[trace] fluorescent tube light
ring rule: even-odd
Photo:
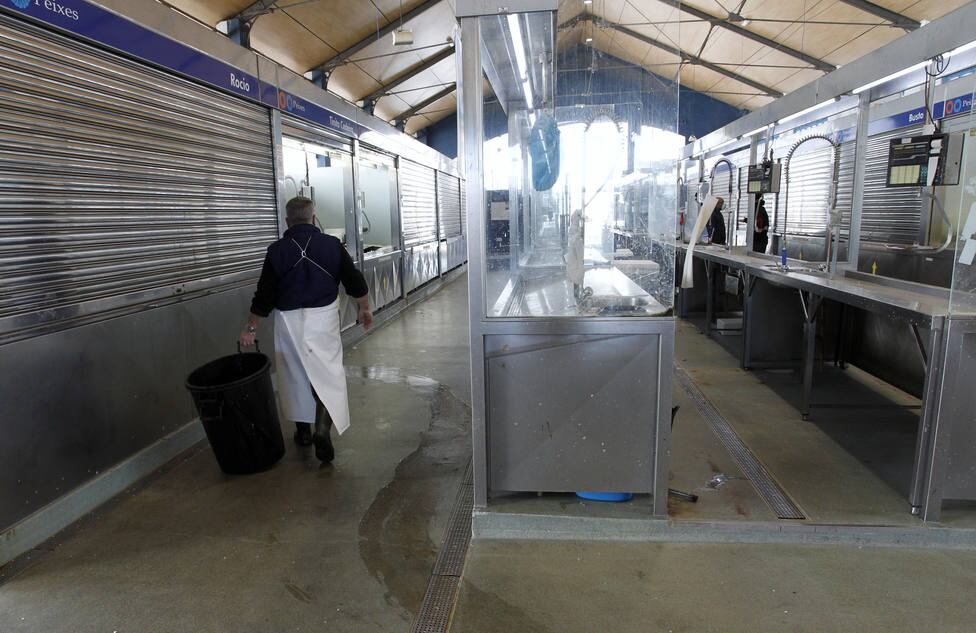
[[[768,124],[761,127],[751,131],[742,135],[745,137],[750,137],[756,134],[761,132],[765,133],[771,125]]]
[[[778,123],[782,124],[796,119],[830,104],[837,102],[840,98],[837,97],[833,98],[783,118]]]
[[[522,84],[527,107],[532,110],[534,98],[533,97],[525,52],[525,48],[521,26],[518,14],[508,14],[507,18],[513,41],[513,46],[515,53],[518,74]]]
[[[928,61],[919,63],[887,76],[864,85],[854,90],[853,89],[853,94],[858,94],[877,86],[906,75],[926,67],[930,62]]]
[[[737,138],[732,138],[717,145],[711,147],[708,151],[713,151],[724,147],[734,143],[740,139]]]
[[[951,56],[965,52],[974,48],[976,48],[976,40],[967,44],[959,47],[946,54],[951,57]]]

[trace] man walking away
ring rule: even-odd
[[[366,281],[339,239],[321,232],[315,225],[314,201],[304,197],[295,197],[286,204],[286,222],[289,228],[282,237],[268,248],[246,325],[240,336],[242,346],[253,346],[258,323],[275,309],[275,345],[279,395],[285,417],[296,423],[295,442],[302,446],[315,445],[316,456],[325,464],[335,459],[330,430],[333,423],[340,435],[349,427],[350,421],[337,298],[340,282],[349,295],[357,299],[359,306],[359,321],[367,331],[373,323]]]

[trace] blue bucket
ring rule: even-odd
[[[583,499],[604,502],[623,502],[630,501],[634,495],[630,493],[596,492],[576,492],[577,496]]]

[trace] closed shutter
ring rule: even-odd
[[[153,299],[257,277],[266,247],[277,235],[277,216],[268,110],[18,21],[0,15],[0,224],[0,274],[4,280],[0,301],[0,333],[120,308]]]
[[[436,194],[435,170],[401,158],[399,171],[400,183],[402,228],[405,248],[425,243],[437,241]]]
[[[284,136],[314,144],[340,149],[352,153],[352,144],[348,139],[297,117],[287,114],[282,114],[282,132]]]
[[[825,235],[829,208],[829,199],[834,176],[835,146],[828,141],[817,137],[802,142],[784,164],[784,183],[774,229],[778,233],[785,232],[790,235],[821,236]]]
[[[862,206],[861,241],[910,245],[919,242],[921,227],[921,211],[922,205],[921,188],[909,187],[886,187],[887,163],[891,139],[921,134],[922,126],[914,126],[871,136],[868,141],[866,151],[864,193]]]
[[[455,177],[441,172],[437,172],[438,191],[437,195],[438,201],[438,209],[440,220],[440,237],[444,239],[461,235],[460,197],[459,180]]]

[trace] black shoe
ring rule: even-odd
[[[296,423],[296,431],[294,436],[294,440],[297,445],[304,447],[310,446],[313,442],[312,435],[312,425],[308,423]]]
[[[322,462],[326,464],[330,463],[334,460],[335,452],[330,435],[326,434],[319,434],[317,433],[312,436],[312,441],[315,446],[315,453],[317,458]]]

